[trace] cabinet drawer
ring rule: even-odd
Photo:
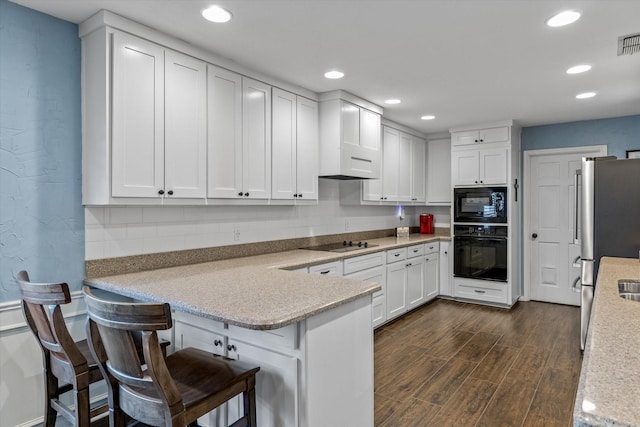
[[[266,348],[270,348],[274,346],[291,349],[298,349],[298,322],[284,327],[271,330],[256,330],[243,328],[233,325],[229,325],[228,332],[230,338],[238,339]]]
[[[407,258],[407,249],[406,247],[404,248],[400,248],[386,251],[386,262],[388,263],[392,263],[397,261],[404,260]]]
[[[360,256],[346,259],[344,260],[343,271],[345,275],[370,268],[380,266],[384,264],[384,252],[379,252]]]
[[[315,265],[309,267],[309,274],[317,274],[333,276],[342,276],[342,261],[335,261],[333,262]]]
[[[410,246],[406,248],[407,250],[407,258],[412,258],[424,255],[425,253],[425,246],[424,244],[420,244],[418,245]]]
[[[490,302],[500,304],[508,304],[508,285],[489,282],[477,283],[473,281],[462,281],[454,279],[454,291],[455,297]]]
[[[227,338],[225,335],[188,324],[177,321],[175,323],[175,335],[174,342],[176,350],[192,347],[219,355],[226,355],[225,352],[227,342]]]
[[[425,254],[438,253],[439,253],[439,242],[432,242],[430,243],[426,243],[425,246]]]

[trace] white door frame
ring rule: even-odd
[[[573,154],[588,151],[599,151],[598,156],[607,156],[608,145],[594,145],[592,146],[584,146],[548,149],[532,150],[526,150],[523,152],[524,158],[524,164],[523,175],[524,179],[523,198],[523,220],[522,249],[523,256],[522,260],[523,272],[523,295],[519,300],[529,301],[531,293],[530,272],[530,245],[525,237],[531,235],[530,218],[530,212],[529,207],[531,203],[531,162],[534,157],[553,155]]]

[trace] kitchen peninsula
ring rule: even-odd
[[[174,325],[172,341],[177,348],[192,346],[233,358],[253,361],[261,366],[257,387],[258,421],[260,426],[315,426],[338,425],[373,426],[373,363],[372,294],[381,289],[378,283],[297,272],[288,270],[344,259],[346,255],[305,250],[304,249],[125,274],[85,279],[87,285],[143,301],[169,302],[174,310]],[[373,240],[379,246],[355,251],[346,257],[439,240],[438,237],[417,235],[406,239],[386,238]],[[238,408],[233,402],[200,422],[211,425],[224,424],[233,420]]]
[[[574,427],[599,426],[640,426],[640,407],[637,401],[640,390],[640,375],[638,368],[640,361],[640,302],[622,299],[618,293],[618,279],[640,279],[640,265],[638,259],[632,259],[603,257],[600,264],[587,340],[574,410]]]

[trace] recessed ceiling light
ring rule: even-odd
[[[232,16],[231,12],[219,6],[214,5],[202,11],[202,16],[206,19],[212,22],[219,23],[223,23],[227,22],[231,20]]]
[[[336,70],[333,70],[326,72],[324,75],[325,78],[330,79],[339,79],[344,77],[344,73],[340,71]]]
[[[401,102],[401,100],[399,99],[388,99],[384,101],[387,104],[391,105],[400,104]]]
[[[579,99],[586,99],[591,98],[596,96],[596,93],[594,92],[586,92],[576,95],[576,98]]]
[[[566,70],[567,75],[568,74],[577,74],[582,73],[588,71],[592,68],[591,65],[587,65],[585,64],[583,65],[577,65],[570,68]]]
[[[576,21],[580,18],[581,14],[579,12],[571,10],[567,10],[560,13],[550,18],[546,22],[546,24],[551,27],[558,27],[567,25],[572,23]]]
[[[421,120],[431,120],[435,119],[435,116],[433,115],[426,115],[421,117]]]

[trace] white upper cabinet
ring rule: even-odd
[[[116,197],[160,197],[159,192],[164,190],[164,48],[123,33],[114,33],[113,37],[112,138],[112,187],[111,196]]]
[[[436,139],[428,141],[427,146],[427,204],[450,204],[452,191],[451,186],[451,139]]]
[[[207,171],[206,146],[207,142],[206,129],[206,70],[205,63],[188,56],[171,51],[166,51],[165,56],[165,189],[166,193],[175,197],[202,198],[206,197],[206,183]]]
[[[398,170],[399,162],[400,140],[400,132],[394,129],[385,126],[383,129],[383,149],[382,172],[382,199],[385,201],[398,201],[398,180],[399,174]]]
[[[381,108],[342,91],[334,91],[320,95],[319,113],[320,117],[320,136],[319,151],[320,155],[319,176],[324,177],[345,177],[369,179],[375,179],[380,178],[380,134]]]
[[[205,63],[127,34],[115,32],[113,36],[112,141],[112,197],[161,198],[201,198],[205,197],[206,177],[206,126],[205,122],[206,102],[206,76]]]
[[[272,199],[291,200],[318,200],[318,108],[316,102],[273,87],[272,96]]]
[[[426,151],[427,149],[425,140],[416,137],[412,137],[411,144],[411,163],[411,186],[410,201],[415,203],[417,202],[422,203],[426,202]]]
[[[466,129],[452,132],[451,172],[453,186],[470,185],[505,185],[509,182],[510,140],[510,126],[496,126],[475,130]]]
[[[208,176],[207,197],[212,198],[235,199],[268,199],[270,195],[271,171],[271,87],[261,82],[250,79],[224,69],[209,65],[207,98],[208,108]]]
[[[208,64],[207,102],[208,106],[207,120],[208,126],[207,132],[208,150],[208,184],[207,196],[211,198],[237,198],[243,196],[242,185],[243,152],[242,147],[242,76],[224,69]]]
[[[404,202],[408,202],[412,200],[412,172],[411,168],[412,164],[411,152],[412,146],[412,139],[411,135],[400,132],[399,136],[398,155],[398,162],[395,167],[397,174],[397,183],[398,187],[397,194],[398,201]]]
[[[245,198],[262,199],[268,199],[270,195],[271,171],[271,86],[258,81],[243,77],[243,189]]]
[[[505,142],[509,142],[509,128],[505,126],[498,127],[493,127],[484,129],[455,132],[452,135],[452,145],[455,146],[490,143]]]

